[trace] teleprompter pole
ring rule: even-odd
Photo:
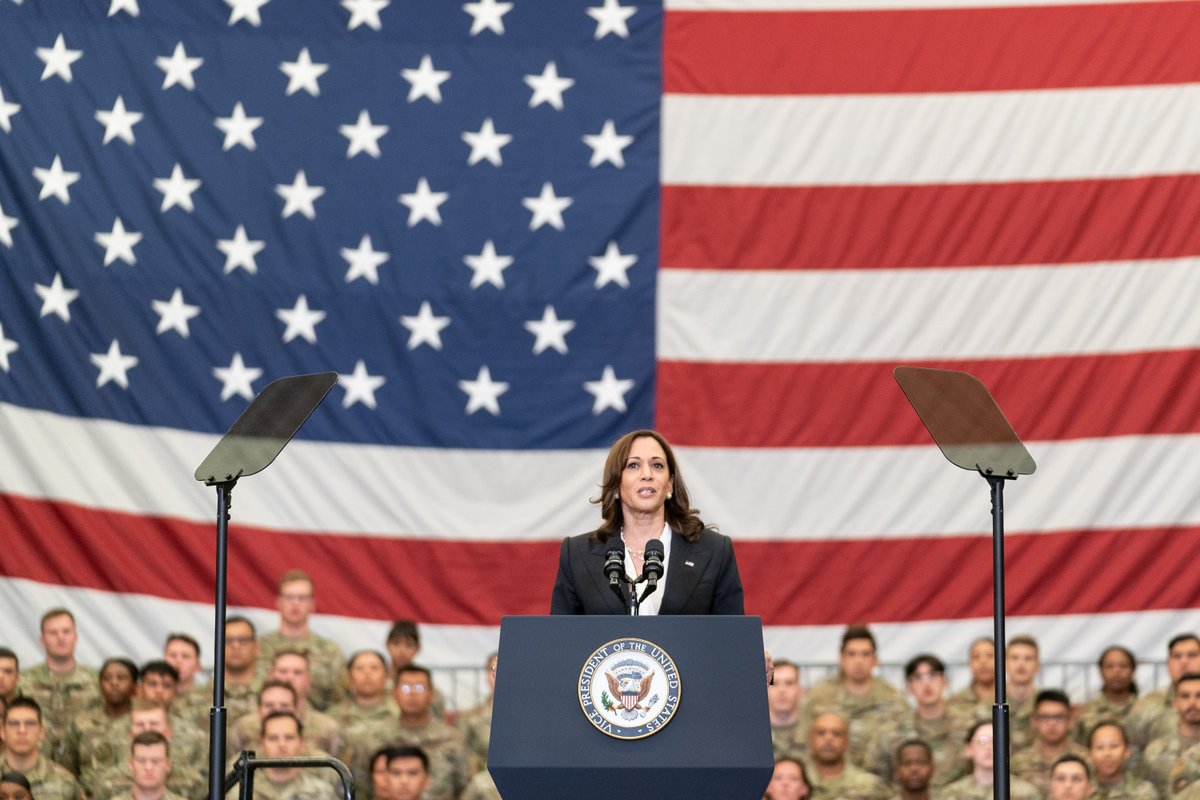
[[[233,480],[216,484],[217,496],[217,539],[214,650],[213,706],[210,710],[209,793],[209,800],[222,800],[224,793],[223,780],[225,765],[227,726],[227,710],[224,706],[225,644],[226,604],[227,593],[228,523],[232,489],[237,482]]]
[[[992,710],[993,730],[993,764],[994,784],[993,793],[995,800],[1010,800],[1010,771],[1009,756],[1010,726],[1009,707],[1006,701],[1006,665],[1004,556],[1003,489],[1006,478],[984,474],[991,488],[993,532],[994,627],[995,649],[995,703]]]

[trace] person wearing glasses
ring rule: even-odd
[[[468,758],[463,734],[432,712],[434,688],[431,673],[426,668],[411,664],[396,673],[393,695],[401,714],[397,732],[390,744],[418,746],[429,756],[429,785],[424,795],[425,800],[454,800],[462,793],[468,782]]]
[[[258,693],[266,676],[259,667],[258,656],[258,634],[254,627],[254,623],[242,616],[234,616],[225,620],[225,706],[229,711],[229,719],[235,719],[253,713],[258,703]],[[204,721],[206,725],[208,717],[206,712]]]
[[[1072,720],[1070,699],[1064,692],[1056,689],[1043,689],[1036,696],[1031,722],[1034,733],[1033,742],[1027,747],[1015,753],[1012,758],[1012,773],[1031,783],[1045,795],[1049,792],[1051,768],[1061,756],[1071,754],[1086,759],[1088,750],[1070,737]]]

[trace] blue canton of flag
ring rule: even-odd
[[[342,383],[302,433],[309,438],[366,443],[500,449],[597,447],[652,420],[654,402],[661,7],[609,2],[445,2],[441,0],[206,0],[202,2],[43,0],[0,4],[0,400],[64,414],[211,432],[223,431],[265,383],[283,375],[335,369]]]

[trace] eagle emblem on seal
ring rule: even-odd
[[[622,719],[628,721],[633,721],[644,717],[651,704],[644,703],[650,692],[654,673],[642,673],[634,671],[628,671],[619,676],[607,671],[605,673],[609,688],[613,696],[620,699],[620,706],[613,705],[609,707]]]

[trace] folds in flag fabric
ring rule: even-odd
[[[6,642],[36,660],[39,612],[62,603],[79,615],[85,661],[118,652],[149,658],[170,629],[211,636],[215,500],[190,474],[258,390],[278,376],[334,369],[341,383],[273,466],[233,491],[229,601],[269,625],[276,577],[298,566],[317,580],[318,629],[350,649],[379,645],[388,620],[407,616],[422,622],[432,663],[476,663],[492,647],[501,615],[546,612],[560,538],[596,527],[595,495],[606,447],[626,430],[657,426],[675,445],[701,515],[734,538],[750,613],[762,615],[773,652],[799,660],[830,660],[846,623],[870,622],[893,661],[926,649],[960,660],[971,638],[991,632],[991,547],[987,484],[943,462],[889,374],[898,363],[968,370],[987,384],[1040,465],[1007,491],[1009,627],[1039,635],[1046,659],[1093,659],[1111,641],[1155,657],[1200,600],[1188,558],[1200,544],[1200,148],[1200,4],[745,0],[441,2],[437,0],[204,0],[0,3],[0,575]]]

